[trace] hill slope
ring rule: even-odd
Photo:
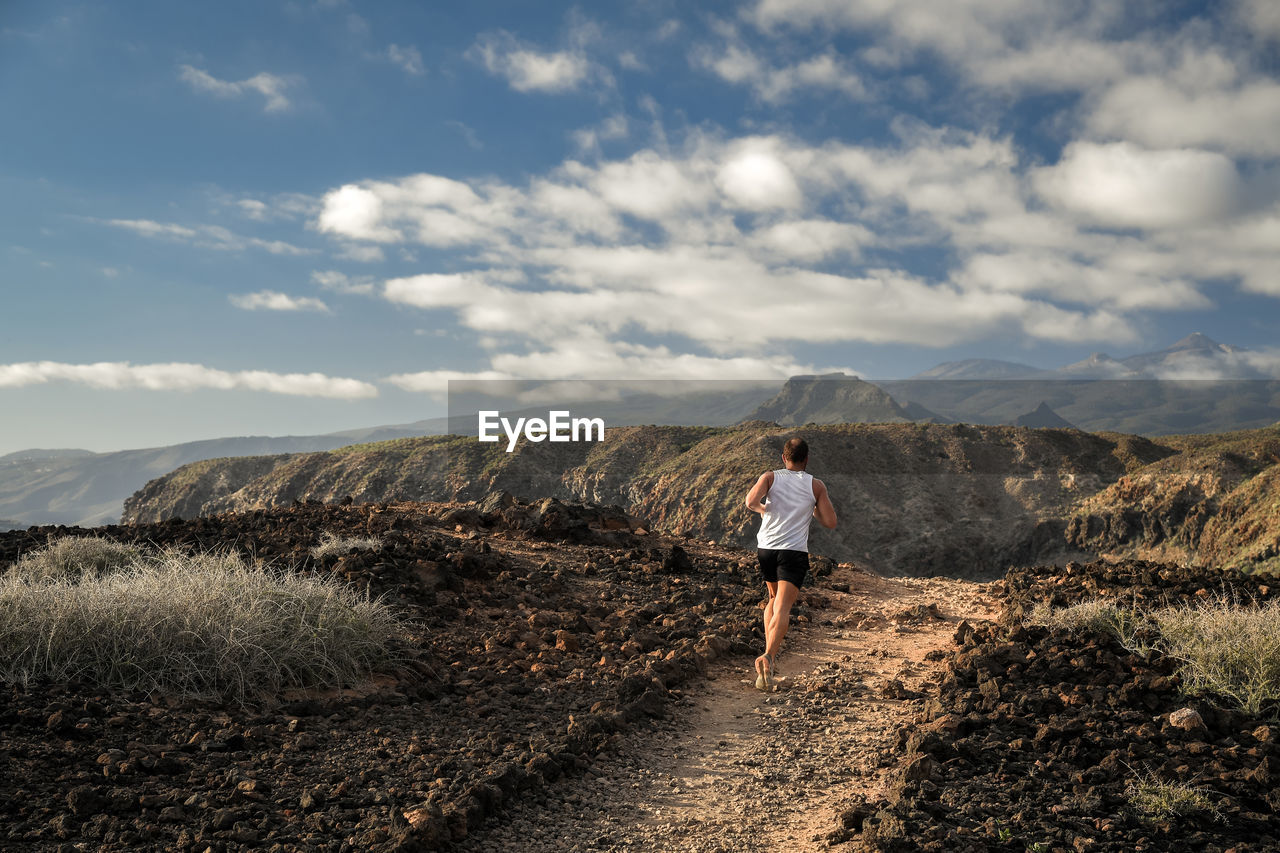
[[[665,532],[686,532],[735,544],[752,545],[757,519],[743,506],[743,497],[759,472],[778,466],[782,444],[793,432],[757,421],[735,427],[635,427],[611,429],[599,444],[523,444],[511,455],[462,436],[407,439],[317,453],[246,460],[215,460],[187,466],[149,484],[126,502],[125,524],[270,507],[300,501],[472,500],[501,489],[524,498],[553,497],[619,505]],[[1011,562],[1058,555],[1063,546],[1062,521],[1081,499],[1117,482],[1124,474],[1176,452],[1139,438],[1054,430],[911,424],[840,424],[806,427],[814,474],[828,483],[843,521],[836,531],[816,530],[811,541],[814,552],[874,567],[883,572],[969,576],[994,574]]]

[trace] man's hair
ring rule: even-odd
[[[783,449],[783,456],[785,460],[797,464],[803,464],[807,463],[808,455],[808,444],[801,438],[797,437],[793,437],[786,442]]]

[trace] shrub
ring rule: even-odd
[[[65,579],[75,581],[85,576],[94,577],[120,569],[140,557],[143,553],[140,548],[97,536],[83,537],[66,536],[52,541],[43,548],[22,554],[10,572],[31,582],[45,582]]]
[[[1037,602],[1026,619],[1027,624],[1043,626],[1052,629],[1066,630],[1078,634],[1091,634],[1115,637],[1125,649],[1138,654],[1145,654],[1151,650],[1151,644],[1147,638],[1153,626],[1150,620],[1133,605],[1122,605],[1112,600],[1092,599],[1062,608],[1053,608],[1045,602]]]
[[[1162,781],[1152,774],[1141,774],[1126,786],[1125,794],[1131,806],[1142,816],[1153,819],[1208,814],[1217,819],[1222,816],[1209,797],[1207,791],[1184,782],[1170,782]]]
[[[1153,614],[1161,635],[1161,649],[1180,662],[1179,674],[1187,691],[1195,695],[1214,694],[1232,699],[1250,714],[1258,714],[1266,707],[1280,702],[1280,601],[1271,601],[1259,606],[1246,606],[1220,597],[1197,605],[1166,608]]]
[[[381,548],[381,540],[375,537],[340,537],[330,532],[325,532],[321,538],[320,544],[310,549],[310,555],[317,560],[330,555],[342,555],[356,551],[371,550],[376,551]]]
[[[1225,697],[1253,715],[1280,704],[1280,600],[1259,605],[1245,605],[1221,595],[1198,604],[1162,608],[1145,615],[1133,607],[1097,599],[1055,609],[1042,602],[1035,605],[1026,619],[1027,624],[1116,637],[1124,648],[1143,655],[1155,648],[1179,662],[1177,673],[1189,694]]]
[[[250,567],[235,553],[189,555],[174,549],[144,555],[114,572],[33,582],[15,571],[0,579],[0,679],[17,680],[44,677],[164,694],[240,700],[265,699],[284,689],[334,686],[357,681],[387,659],[400,628],[389,607],[334,581]]]

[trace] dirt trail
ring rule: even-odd
[[[793,624],[777,666],[783,678],[776,693],[757,692],[749,658],[717,662],[706,684],[687,692],[675,709],[675,721],[631,735],[617,750],[600,757],[588,775],[517,809],[506,826],[485,833],[488,844],[521,851],[685,851],[689,853],[826,850],[825,836],[836,827],[836,816],[859,795],[874,799],[883,792],[897,729],[916,712],[915,691],[939,676],[940,664],[925,659],[929,650],[949,648],[958,622],[995,618],[996,600],[991,585],[947,579],[889,579],[841,568],[817,595],[827,599],[807,623]]]

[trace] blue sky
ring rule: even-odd
[[[99,4],[13,1],[0,5],[0,108],[9,119],[0,146],[0,411],[0,453],[39,445],[115,450],[235,434],[306,434],[441,415],[448,378],[756,378],[837,368],[883,378],[907,376],[945,360],[988,356],[1054,367],[1102,350],[1117,356],[1159,348],[1197,329],[1274,365],[1280,287],[1280,5],[1262,0],[1216,3],[778,0],[708,4],[263,2]]]

